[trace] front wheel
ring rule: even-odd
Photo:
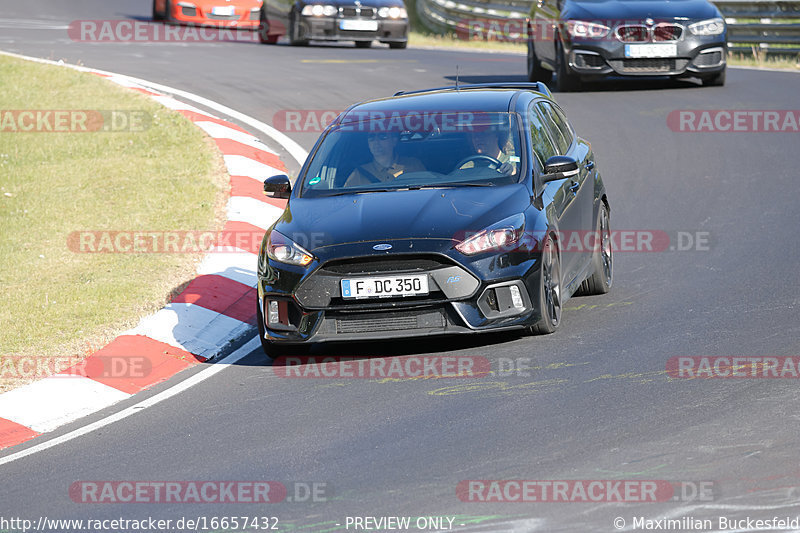
[[[593,265],[593,274],[582,283],[578,292],[582,295],[596,295],[608,293],[613,283],[613,253],[609,222],[609,213],[605,203],[601,203],[595,230],[596,240],[596,244],[592,259]]]
[[[370,48],[372,43],[371,41],[355,41],[355,47],[358,48]]]
[[[393,49],[403,49],[407,48],[407,41],[404,41],[400,42],[392,42],[388,43],[390,48]]]
[[[157,0],[153,0],[152,15],[152,20],[155,21],[160,21],[164,19],[165,17],[165,12],[163,11],[159,11],[157,8],[156,4]]]
[[[721,72],[710,78],[703,79],[702,82],[703,86],[724,86],[726,79],[726,72],[727,68],[725,67]]]
[[[289,26],[289,37],[290,45],[295,46],[305,46],[309,44],[309,40],[300,37],[300,24],[297,19],[297,15],[293,12],[290,17]]]
[[[269,32],[270,28],[270,25],[267,19],[266,14],[263,7],[260,14],[260,24],[258,30],[259,41],[263,44],[276,44],[280,36],[276,34],[271,35]]]
[[[559,37],[557,41],[556,49],[557,63],[558,63],[556,79],[556,87],[559,92],[567,92],[580,90],[581,84],[579,76],[572,72],[569,66],[569,62],[566,56]]]
[[[527,61],[528,81],[533,82],[540,81],[544,83],[550,83],[552,79],[552,71],[546,69],[541,66],[541,63],[536,54],[533,42],[529,39],[527,46],[528,48]]]
[[[558,247],[552,237],[548,235],[542,248],[540,275],[539,300],[540,320],[535,324],[529,327],[529,332],[536,335],[553,333],[559,327],[562,309],[562,296],[560,262]]]

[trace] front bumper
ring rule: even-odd
[[[379,19],[301,16],[299,20],[301,38],[312,40],[343,41],[370,41],[377,40],[383,42],[408,42],[408,20]],[[341,29],[342,24],[346,26],[348,22],[365,23],[377,22],[377,30],[363,30]]]
[[[171,3],[171,13],[168,13],[168,20],[179,23],[188,25],[240,29],[257,30],[260,25],[260,10],[245,9],[237,7],[232,15],[216,15],[211,12],[207,12],[190,2],[181,1]]]
[[[312,343],[333,341],[372,340],[479,332],[522,328],[538,320],[541,312],[533,302],[539,302],[539,261],[527,254],[517,260],[495,256],[464,265],[443,254],[417,254],[413,255],[394,255],[390,261],[374,262],[374,258],[359,258],[331,261],[321,265],[305,275],[285,269],[286,265],[270,263],[264,276],[259,276],[258,297],[267,340],[282,343]],[[361,276],[417,274],[427,274],[430,294],[418,297],[348,300],[341,297],[341,279]],[[270,323],[268,309],[271,301],[277,301],[280,312],[278,321]],[[485,276],[483,272],[489,261],[495,275]],[[512,297],[512,290],[521,297],[522,303]]]
[[[565,50],[568,55],[570,69],[584,79],[601,78],[611,75],[622,76],[711,76],[725,69],[727,58],[727,45],[724,32],[721,36],[704,37],[698,36],[687,37],[674,43],[665,44],[676,44],[677,52],[676,57],[642,58],[628,58],[625,54],[625,44],[654,44],[652,43],[625,43],[611,39],[605,39],[601,41],[576,40],[565,45]]]

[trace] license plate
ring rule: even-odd
[[[378,31],[378,22],[374,20],[357,20],[345,19],[340,21],[339,26],[341,30],[352,31]]]
[[[342,298],[348,299],[401,297],[425,295],[429,293],[427,275],[410,275],[406,276],[376,277],[367,277],[341,280]]]
[[[235,6],[218,6],[212,8],[212,14],[219,16],[232,16],[236,13],[234,12]]]
[[[677,57],[677,44],[625,44],[625,57],[630,58],[660,58]]]

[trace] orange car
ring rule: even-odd
[[[256,30],[259,26],[262,0],[153,0],[153,20],[160,20],[172,23],[199,25],[218,26]]]

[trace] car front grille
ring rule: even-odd
[[[648,28],[643,25],[621,25],[616,28],[615,33],[619,40],[625,42],[648,42],[650,37]]]
[[[374,18],[376,9],[371,7],[340,7],[340,15],[343,17],[355,17],[370,18]]]
[[[401,312],[360,313],[348,316],[340,316],[335,319],[337,334],[366,333],[389,331],[424,329],[443,329],[446,323],[445,318],[441,310],[421,310]]]
[[[362,274],[394,272],[401,271],[412,272],[416,271],[420,272],[432,270],[444,266],[450,266],[453,264],[439,259],[438,257],[415,257],[407,258],[402,257],[389,259],[379,258],[372,259],[364,258],[360,258],[349,260],[337,260],[326,263],[321,269],[334,274]]]
[[[655,74],[682,71],[688,62],[686,59],[674,58],[636,58],[638,59],[609,60],[608,62],[618,73],[643,74]]]
[[[217,15],[210,13],[206,15],[209,19],[214,20],[237,20],[239,19],[239,15],[233,14],[235,15]]]
[[[653,41],[676,41],[680,40],[683,34],[683,27],[676,24],[664,23],[656,26],[653,30]]]
[[[615,34],[620,41],[628,43],[643,43],[652,41],[659,42],[670,42],[680,40],[683,34],[683,28],[681,25],[672,23],[660,23],[653,27],[649,27],[641,24],[622,24],[616,27]]]

